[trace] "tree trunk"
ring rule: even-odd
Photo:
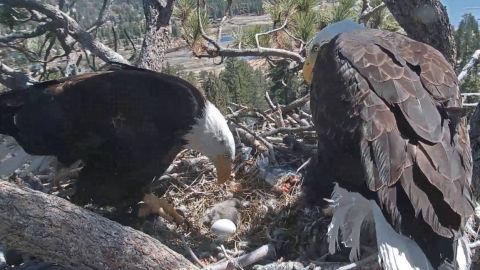
[[[146,31],[137,65],[137,66],[156,71],[161,71],[165,61],[165,53],[170,41],[169,39],[170,31],[170,19],[173,9],[173,4],[174,0],[161,1],[157,0],[143,0],[144,11],[146,19]]]
[[[197,269],[189,261],[179,254],[171,250],[158,241],[143,233],[109,220],[82,208],[74,205],[63,199],[25,188],[20,188],[13,184],[6,182],[0,182],[0,240],[10,248],[16,249],[68,268],[77,269]]]
[[[382,0],[386,5],[392,14],[409,36],[414,39],[428,44],[440,51],[450,63],[455,67],[456,51],[453,28],[450,24],[447,12],[444,6],[437,0],[405,0],[401,1],[395,0]]]

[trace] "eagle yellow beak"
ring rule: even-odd
[[[311,54],[310,56],[308,56],[304,64],[303,69],[303,75],[305,82],[309,85],[311,85],[313,77],[313,70],[315,62],[315,59],[314,59]]]
[[[217,156],[213,161],[215,168],[216,166],[217,174],[217,184],[222,184],[229,180],[230,180],[231,176],[232,168],[232,161],[228,158],[224,156]]]

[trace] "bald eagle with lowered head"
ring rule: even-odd
[[[332,194],[334,212],[328,235],[331,254],[335,252],[338,242],[338,233],[342,231],[342,241],[351,248],[350,260],[358,259],[361,226],[365,219],[373,219],[381,264],[386,270],[395,269],[469,269],[470,252],[462,233],[467,219],[474,211],[470,191],[472,164],[469,140],[458,87],[458,81],[452,68],[439,51],[428,45],[411,39],[401,34],[365,28],[351,21],[343,21],[331,25],[320,31],[313,41],[303,70],[305,79],[311,86],[311,106],[313,119],[318,137],[318,161],[304,185],[307,199],[314,201]]]
[[[69,165],[78,160],[82,160],[85,165],[76,184],[75,202],[80,203],[92,202],[99,205],[114,205],[118,210],[118,220],[123,221],[122,212],[141,201],[154,177],[162,175],[180,150],[187,148],[196,150],[206,155],[213,163],[217,170],[218,183],[222,183],[230,178],[231,168],[235,153],[234,140],[225,119],[218,109],[204,97],[200,91],[189,83],[177,77],[120,64],[113,64],[111,69],[107,71],[88,73],[66,78],[38,83],[26,89],[9,91],[0,95],[0,133],[14,137],[27,153],[34,155],[53,155],[63,164]]]

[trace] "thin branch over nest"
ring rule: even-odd
[[[300,65],[304,63],[304,58],[298,53],[292,51],[281,49],[271,48],[267,48],[259,46],[258,36],[263,35],[269,33],[262,33],[256,34],[257,44],[257,48],[247,49],[231,48],[223,47],[216,41],[207,35],[203,27],[203,26],[200,14],[200,5],[199,0],[197,0],[197,11],[198,23],[202,37],[211,45],[213,46],[213,48],[209,47],[205,48],[205,54],[197,54],[194,56],[201,58],[209,58],[222,57],[222,59],[225,57],[258,56],[259,57],[276,57],[288,59],[292,60]],[[274,32],[282,29],[275,29],[268,32]]]
[[[82,28],[77,21],[76,21],[67,14],[63,12],[56,7],[40,1],[30,0],[2,0],[3,4],[7,5],[14,8],[24,8],[30,11],[38,12],[48,17],[53,25],[58,28],[65,29],[68,34],[81,44],[84,48],[89,50],[101,59],[106,62],[112,61],[115,62],[128,63],[128,61],[119,54],[96,39],[87,31]]]

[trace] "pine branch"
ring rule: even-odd
[[[23,8],[41,13],[51,19],[53,25],[58,28],[66,29],[67,33],[80,43],[84,48],[89,50],[105,62],[112,62],[129,63],[122,56],[99,41],[79,25],[77,21],[76,21],[67,14],[63,12],[56,7],[43,2],[44,1],[26,0],[2,0],[2,3],[13,8]]]

